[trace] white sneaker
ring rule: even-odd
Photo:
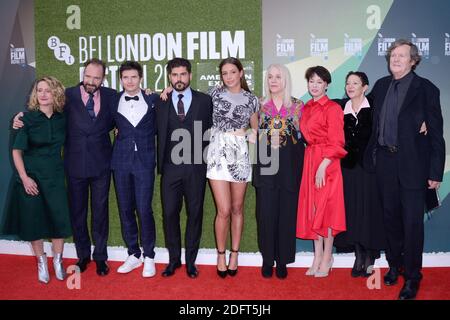
[[[154,259],[148,258],[150,257],[145,257],[144,260],[144,266],[142,274],[143,277],[151,277],[155,276],[156,272]]]
[[[122,273],[122,274],[131,272],[133,270],[141,266],[142,264],[142,260],[138,258],[137,258],[133,255],[129,255],[126,260],[117,270],[118,273]]]

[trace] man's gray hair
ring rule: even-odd
[[[410,48],[410,56],[413,61],[416,63],[412,66],[412,70],[416,70],[415,69],[419,64],[421,60],[421,57],[418,50],[417,46],[410,41],[405,39],[399,39],[392,43],[392,44],[388,49],[386,55],[386,59],[389,64],[391,53],[395,48],[396,48],[403,45],[408,45]]]

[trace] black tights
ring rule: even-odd
[[[371,271],[373,268],[375,260],[377,255],[376,251],[369,249],[364,248],[360,243],[356,243],[355,246],[355,254],[356,258],[355,261],[354,268],[359,271],[363,270],[367,273],[372,273]],[[370,270],[367,269],[370,268]]]

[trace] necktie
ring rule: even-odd
[[[87,110],[92,120],[95,120],[96,116],[94,110],[94,101],[93,94],[91,93],[89,93],[89,97],[87,102],[86,105]]]
[[[179,99],[177,105],[177,113],[180,120],[180,121],[184,121],[185,117],[184,104],[182,100],[183,96],[183,94],[179,94],[178,97]]]
[[[387,110],[386,111],[385,125],[384,132],[384,139],[385,145],[390,146],[397,146],[398,117],[398,112],[399,108],[398,103],[398,89],[399,81],[394,80],[391,88],[392,92],[390,92],[386,106]]]
[[[138,96],[128,97],[130,96],[125,96],[125,99],[126,101],[133,100],[139,101],[139,97]]]

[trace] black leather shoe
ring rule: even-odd
[[[399,296],[398,300],[410,300],[415,298],[417,294],[419,287],[420,281],[418,280],[406,280],[404,285],[401,290]]]
[[[181,266],[181,262],[172,262],[168,264],[166,268],[163,272],[162,275],[164,277],[169,277],[173,275],[174,275],[176,269],[180,268]]]
[[[264,278],[271,278],[273,274],[273,266],[267,264],[263,264],[262,268],[261,269],[261,273]]]
[[[285,264],[277,264],[276,269],[276,274],[277,278],[281,279],[285,279],[286,278],[288,274],[287,269]]]
[[[97,261],[95,261],[96,263],[96,271],[97,275],[102,276],[106,276],[109,272],[109,267],[106,262],[107,261],[101,260]]]
[[[398,280],[398,277],[400,274],[399,268],[393,267],[392,269],[391,267],[384,277],[384,284],[388,286],[394,285],[397,284]]]
[[[193,266],[186,266],[186,270],[188,277],[193,278],[193,279],[198,277],[199,272],[198,271],[195,265],[191,265]]]
[[[91,262],[91,259],[89,258],[80,258],[77,262],[76,264],[79,268],[81,273],[85,271],[87,269],[87,265]]]

